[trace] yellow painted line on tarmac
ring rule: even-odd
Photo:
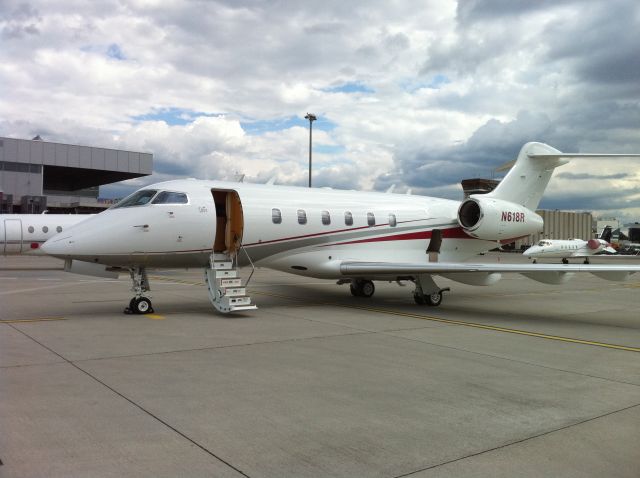
[[[634,347],[580,339],[528,331],[475,323],[451,319],[446,319],[430,316],[409,313],[390,311],[389,310],[358,306],[350,306],[346,305],[345,307],[354,308],[374,312],[420,319],[481,329],[534,337],[564,342],[595,346],[606,348],[640,353],[640,347]]]
[[[344,304],[327,302],[316,302],[312,305],[326,305],[335,306],[385,314],[431,321],[480,329],[520,335],[577,344],[594,346],[617,350],[627,351],[640,353],[640,347],[634,347],[580,339],[553,335],[503,327],[476,323],[451,319],[446,319],[427,315],[402,312],[379,308],[365,306]],[[263,292],[251,292],[257,294],[270,296],[294,300],[303,300],[305,299],[288,296]]]
[[[573,338],[509,328],[476,323],[451,319],[446,319],[427,315],[402,312],[372,307],[339,303],[314,301],[311,303],[300,305],[324,305],[355,309],[378,313],[431,321],[448,324],[513,334],[582,345],[596,346],[609,349],[634,352],[640,353],[640,347],[627,346]],[[261,295],[297,301],[306,301],[307,299],[269,292],[252,290],[251,295]],[[193,285],[205,285],[200,282],[189,282]],[[636,286],[640,287],[640,284],[628,284],[634,287]]]
[[[145,314],[145,318],[146,317],[153,320],[164,320],[166,317],[162,315],[154,314]]]
[[[15,323],[23,323],[38,322],[53,321],[68,320],[64,317],[40,317],[42,318],[22,319],[18,319],[0,320],[0,323],[8,323],[6,324]]]

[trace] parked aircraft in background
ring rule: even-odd
[[[600,238],[587,240],[578,239],[558,240],[544,239],[539,241],[537,245],[532,246],[523,252],[524,256],[534,259],[534,264],[538,259],[549,258],[562,258],[562,263],[567,264],[569,258],[585,258],[584,263],[588,265],[590,256],[605,253],[614,254],[618,252],[613,248],[609,242],[611,238],[612,228],[607,225],[603,230]]]
[[[69,214],[0,214],[0,255],[45,255],[40,246],[48,239],[87,218],[93,215]]]
[[[144,313],[153,310],[147,293],[150,289],[146,269],[156,267],[202,267],[204,271],[211,301],[216,310],[224,313],[255,308],[238,275],[237,267],[245,263],[316,278],[332,279],[349,284],[352,295],[369,297],[375,292],[374,280],[415,282],[414,299],[417,304],[440,305],[443,291],[433,277],[442,276],[464,284],[489,285],[499,280],[502,273],[515,272],[548,284],[564,283],[575,272],[590,272],[605,279],[620,280],[640,270],[640,265],[607,265],[471,263],[467,261],[482,252],[542,230],[544,220],[534,212],[555,168],[576,157],[626,157],[639,155],[592,155],[563,153],[543,143],[527,143],[522,148],[514,165],[494,191],[488,194],[474,195],[461,202],[430,197],[194,180],[175,180],[144,187],[107,210],[68,229],[48,240],[42,247],[46,253],[65,259],[69,269],[77,262],[108,272],[130,271],[135,296],[129,301],[129,312]]]

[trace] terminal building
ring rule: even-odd
[[[0,137],[0,213],[41,213],[47,210],[51,212],[97,212],[109,206],[109,201],[99,200],[99,186],[129,179],[150,175],[153,167],[153,154],[96,147],[75,145],[43,141],[39,137],[29,140]]]

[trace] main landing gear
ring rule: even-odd
[[[414,300],[418,305],[440,306],[443,298],[443,292],[451,290],[447,286],[447,288],[440,289],[430,275],[420,275],[414,279],[416,287],[413,294]]]
[[[421,305],[438,306],[441,304],[443,297],[442,291],[438,291],[428,295],[422,294],[415,292],[413,296],[416,304]]]
[[[374,283],[370,280],[362,279],[355,279],[350,282],[350,290],[352,295],[358,297],[366,297],[368,298],[374,295],[375,287]]]
[[[135,293],[135,296],[130,300],[129,305],[123,312],[127,314],[149,314],[154,312],[150,299],[145,296],[146,292],[150,291],[150,287],[146,271],[144,267],[134,267],[130,269],[130,273],[133,285],[131,290]]]

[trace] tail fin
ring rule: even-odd
[[[512,202],[522,205],[531,210],[536,210],[555,168],[567,163],[573,158],[593,159],[620,158],[640,158],[640,154],[600,154],[564,153],[544,143],[530,142],[523,146],[514,165],[494,191],[485,195],[487,196]]]
[[[608,243],[612,242],[611,241],[612,231],[612,227],[608,225],[602,230],[600,237],[600,238]]]
[[[569,162],[561,158],[562,153],[554,148],[543,143],[531,142],[525,144],[519,152],[516,162],[494,191],[490,192],[486,196],[517,203],[531,210],[535,210],[539,203],[555,168]]]

